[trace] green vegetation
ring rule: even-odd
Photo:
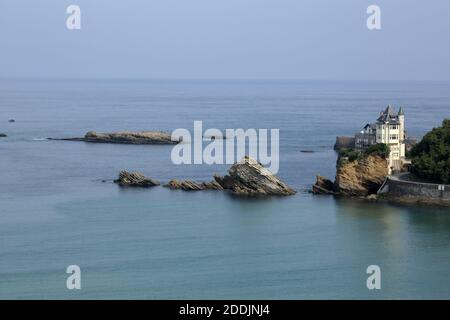
[[[370,146],[370,147],[364,151],[351,148],[344,148],[340,150],[339,155],[339,159],[341,165],[347,162],[351,162],[362,159],[364,157],[371,155],[378,155],[382,157],[387,158],[390,152],[390,149],[388,145],[381,143]]]
[[[378,155],[382,157],[386,158],[389,156],[390,152],[390,147],[386,144],[382,143],[378,143],[378,144],[371,145],[368,149],[365,150],[365,155]]]
[[[414,146],[408,155],[412,159],[411,171],[414,175],[421,179],[431,182],[436,183],[450,184],[450,119],[445,119],[440,127],[435,128],[424,136],[420,143]]]
[[[356,150],[352,148],[344,148],[340,150],[339,155],[340,158],[347,158],[349,162],[352,162],[357,160],[360,159],[361,155],[362,155],[361,151]]]

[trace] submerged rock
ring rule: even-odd
[[[204,182],[200,183],[189,180],[179,181],[181,180],[172,179],[165,185],[163,186],[174,190],[194,191],[207,190],[223,190],[223,188],[216,181],[208,182]]]
[[[90,131],[82,138],[74,138],[52,139],[49,140],[53,140],[80,141],[96,143],[106,143],[129,144],[176,144],[180,142],[172,140],[171,135],[168,133],[153,131],[131,132],[98,133],[94,131]]]
[[[297,192],[288,186],[254,159],[247,156],[240,161],[232,166],[229,170],[227,175],[223,177],[217,176],[214,177],[217,183],[221,185],[223,189],[228,190],[237,195],[256,196],[266,196],[273,195],[286,196],[295,194]]]
[[[140,187],[151,187],[160,185],[161,184],[157,181],[147,177],[142,174],[138,172],[133,172],[121,171],[119,174],[119,179],[113,181],[121,186]]]
[[[385,180],[388,175],[388,162],[384,157],[377,155],[369,155],[351,162],[345,162],[339,165],[337,169],[335,185],[339,193],[343,195],[354,196],[365,196],[377,193],[377,192]]]

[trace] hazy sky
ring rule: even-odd
[[[295,79],[362,80],[396,79],[421,80],[450,80],[450,0],[444,0],[261,0],[70,0],[0,0],[0,77],[17,77],[174,78]],[[370,32],[366,26],[366,9],[371,3],[381,6],[382,30]],[[81,6],[81,30],[69,31],[66,27],[66,9],[71,3]]]

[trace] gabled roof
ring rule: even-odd
[[[377,129],[376,128],[376,124],[372,123],[368,123],[362,128],[366,130],[367,128],[371,128],[373,130]]]
[[[399,122],[398,117],[398,115],[394,108],[389,105],[388,105],[384,112],[381,113],[380,116],[377,120],[378,123],[388,123],[386,122],[393,123],[397,123]]]

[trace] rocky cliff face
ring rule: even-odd
[[[388,165],[387,161],[384,157],[377,155],[368,155],[354,161],[349,161],[340,157],[337,162],[337,169],[335,183],[321,176],[317,176],[316,184],[312,186],[312,192],[316,194],[327,194],[349,196],[367,197],[367,196],[376,194],[388,175]]]
[[[229,190],[233,193],[238,195],[253,196],[266,196],[273,195],[286,196],[295,194],[297,192],[289,187],[254,159],[247,156],[240,161],[232,166],[229,170],[227,175],[223,177],[217,176],[214,177],[218,184],[220,184],[225,190]]]
[[[351,196],[365,196],[376,193],[383,183],[388,173],[388,164],[386,159],[378,155],[369,155],[357,160],[350,162],[342,161],[338,160],[337,173],[336,172],[335,188],[339,194]]]

